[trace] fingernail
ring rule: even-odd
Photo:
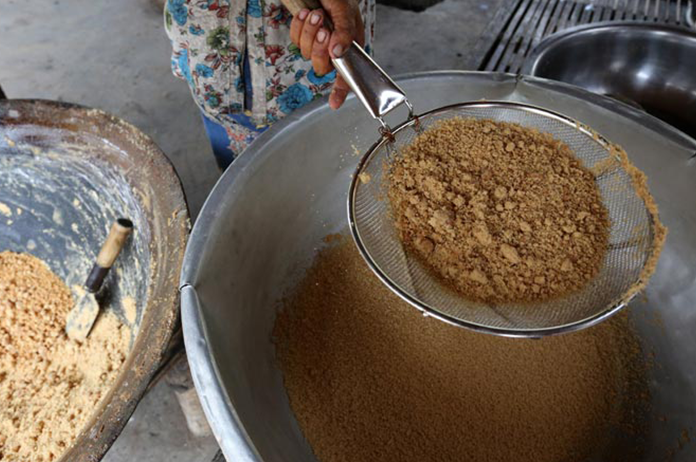
[[[327,35],[326,31],[324,31],[323,29],[319,31],[317,35],[317,39],[319,43],[323,43],[325,40]]]
[[[321,18],[320,15],[316,14],[313,14],[310,19],[310,23],[313,25],[317,25],[319,22]]]
[[[306,9],[304,9],[299,12],[298,17],[300,20],[304,21],[309,13],[310,12]]]
[[[339,44],[338,44],[336,45],[335,45],[332,51],[335,58],[336,58],[340,57],[343,53],[343,46]]]

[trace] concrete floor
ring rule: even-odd
[[[10,98],[42,98],[74,102],[108,111],[137,125],[157,143],[173,162],[181,177],[193,217],[197,215],[208,193],[219,175],[203,130],[198,110],[190,97],[186,85],[172,76],[169,67],[170,46],[164,32],[159,0],[31,0],[2,0],[0,7],[0,84]],[[471,66],[471,49],[503,0],[446,0],[420,13],[379,5],[377,18],[376,57],[391,74],[429,70],[464,69]],[[189,432],[171,386],[163,379],[142,401],[123,432],[104,460],[108,462],[135,461],[210,461],[217,448],[213,436],[195,437]]]

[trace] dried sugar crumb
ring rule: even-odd
[[[514,124],[482,120],[454,118],[438,123],[419,136],[403,150],[390,169],[388,194],[402,241],[436,274],[468,298],[488,302],[532,302],[558,297],[581,288],[599,272],[608,244],[609,219],[593,175],[573,154],[568,146],[549,135]],[[422,242],[433,243],[424,248]]]
[[[124,315],[127,321],[131,326],[135,324],[137,316],[137,310],[135,301],[133,297],[127,296],[122,300],[123,310]]]
[[[52,216],[53,221],[57,224],[62,226],[64,224],[63,215],[62,211],[58,208],[54,208]]]
[[[7,204],[0,202],[0,214],[1,214],[7,217],[11,217],[12,215],[12,211],[10,207]]]
[[[99,317],[87,341],[82,344],[70,341],[64,333],[65,318],[74,303],[68,288],[42,261],[30,255],[0,251],[0,362],[0,459],[4,462],[46,462],[58,460],[75,439],[91,417],[100,400],[105,396],[126,358],[130,339],[130,330],[121,324],[113,314],[108,312]]]

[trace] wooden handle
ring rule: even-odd
[[[128,236],[132,232],[133,224],[129,219],[119,218],[112,226],[108,236],[100,251],[96,261],[97,265],[102,268],[110,268],[120,252]]]
[[[319,0],[281,0],[283,4],[290,13],[294,16],[296,15],[303,9],[313,10],[323,8]]]

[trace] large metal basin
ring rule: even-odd
[[[696,139],[696,33],[687,29],[655,24],[637,23],[603,23],[569,29],[551,36],[540,43],[523,67],[523,73],[570,83],[600,94],[612,96],[629,104],[633,104],[678,128]]]
[[[188,212],[180,182],[172,166],[154,142],[133,126],[101,111],[59,102],[28,100],[0,100],[0,203],[4,203],[6,215],[0,213],[0,251],[28,252],[44,260],[54,272],[70,285],[83,283],[113,220],[119,216],[126,216],[133,220],[136,228],[109,275],[100,294],[103,308],[112,311],[131,327],[131,350],[114,384],[95,408],[86,426],[60,460],[64,462],[93,462],[101,459],[123,428],[160,366],[177,322],[178,312],[178,295],[176,288],[189,227]],[[136,302],[136,315],[134,321],[124,309],[124,297],[132,297]]]
[[[377,125],[353,97],[340,112],[331,112],[323,99],[277,123],[225,172],[209,197],[195,225],[186,253],[182,275],[182,319],[188,358],[205,413],[228,461],[240,462],[310,462],[316,460],[304,438],[290,408],[275,357],[271,334],[280,295],[295,284],[327,234],[347,227],[346,199],[349,181],[358,160],[353,150],[365,151],[377,138]],[[622,104],[558,82],[499,74],[451,72],[417,75],[399,80],[419,112],[447,104],[482,98],[519,101],[544,106],[580,120],[626,148],[637,165],[649,174],[652,191],[661,207],[663,221],[670,227],[670,234],[657,272],[644,298],[633,304],[630,312],[637,325],[647,353],[653,351],[660,366],[653,369],[649,380],[656,414],[669,417],[666,423],[652,422],[646,461],[663,460],[668,449],[677,445],[682,429],[696,425],[696,309],[696,271],[692,262],[696,261],[696,206],[686,198],[696,196],[696,178],[691,157],[696,150],[696,143],[658,120]],[[696,445],[687,445],[675,454],[674,461],[693,461],[696,457]]]

